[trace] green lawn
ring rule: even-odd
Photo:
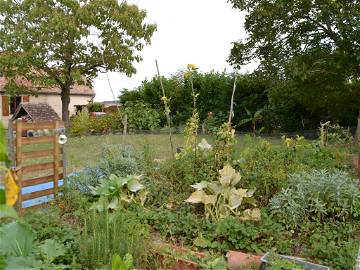
[[[105,135],[99,136],[77,137],[70,137],[66,145],[67,161],[67,166],[68,172],[76,171],[88,166],[96,165],[104,145],[118,144],[131,145],[137,150],[141,150],[147,145],[151,151],[154,157],[158,159],[169,158],[171,155],[171,150],[168,135],[163,134],[159,135],[148,134],[144,135],[129,135],[125,136],[121,135]],[[243,146],[256,143],[256,139],[248,137],[238,137],[236,147],[239,152]],[[183,134],[175,134],[173,137],[174,150],[175,149],[183,144]],[[209,143],[213,143],[214,138],[210,136],[200,136],[199,142],[204,137]],[[271,139],[272,142],[279,142],[279,139]]]

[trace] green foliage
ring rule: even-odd
[[[24,257],[28,256],[33,252],[34,246],[33,247],[34,236],[33,232],[26,225],[20,224],[16,222],[11,222],[13,223],[3,224],[0,228],[0,238],[2,239],[0,243],[0,253],[4,255],[17,256],[24,256]]]
[[[99,164],[99,168],[105,175],[110,176],[110,174],[115,174],[119,176],[125,176],[139,173],[141,169],[139,163],[140,158],[131,146],[121,145],[104,145],[104,147],[101,155]]]
[[[7,162],[8,162],[7,152],[6,145],[6,131],[3,126],[1,122],[0,125],[0,164]]]
[[[292,261],[291,261],[288,259],[281,258],[281,257],[275,254],[271,254],[271,256],[268,264],[267,265],[266,269],[271,270],[306,270],[306,268],[302,267],[298,262]]]
[[[110,215],[107,211],[101,212],[90,211],[85,217],[85,225],[81,239],[80,245],[81,249],[80,256],[80,260],[83,266],[89,269],[95,269],[99,267],[111,264],[112,259],[114,255],[119,255],[123,257],[127,254],[133,254],[134,264],[137,268],[145,267],[149,256],[150,234],[148,226],[141,223],[133,213],[119,210]]]
[[[259,71],[263,72],[269,81],[268,96],[276,121],[286,130],[298,130],[302,128],[312,129],[316,127],[320,121],[329,120],[337,120],[344,124],[355,125],[359,110],[359,102],[357,96],[359,96],[359,60],[356,53],[358,49],[358,38],[357,25],[359,4],[357,0],[344,1],[340,0],[311,1],[296,0],[290,3],[285,0],[281,0],[270,3],[266,0],[255,1],[247,0],[230,0],[234,8],[247,12],[245,20],[245,29],[248,34],[247,38],[233,44],[229,61],[236,66],[242,66],[255,59],[260,61]]]
[[[191,186],[196,189],[185,202],[192,203],[200,203],[204,204],[205,216],[215,221],[225,218],[231,215],[239,216],[242,220],[250,219],[259,220],[261,216],[259,209],[248,209],[244,210],[240,208],[247,200],[249,203],[254,192],[249,190],[235,187],[239,184],[241,178],[240,174],[235,171],[231,166],[225,165],[223,169],[219,171],[220,178],[216,181],[211,182],[203,181]]]
[[[85,109],[74,116],[72,117],[71,122],[71,127],[70,132],[72,136],[82,136],[87,135],[90,125],[90,118],[88,113]]]
[[[88,126],[88,132],[96,134],[107,134],[114,130],[119,130],[123,128],[122,119],[122,115],[121,111],[116,113],[106,114],[106,115],[99,117],[91,117]]]
[[[126,177],[119,177],[115,175],[111,174],[109,179],[104,179],[99,186],[95,187],[89,187],[92,191],[92,195],[99,196],[99,200],[93,205],[92,209],[96,209],[98,211],[111,211],[116,210],[124,207],[131,203],[138,203],[144,205],[146,199],[147,193],[144,186],[140,183],[141,175],[129,175]]]
[[[305,235],[306,239],[304,239],[307,244],[304,249],[303,256],[312,258],[312,261],[331,267],[331,269],[352,269],[359,249],[360,231],[359,223],[335,222],[322,223],[324,224],[316,223],[311,227],[305,226],[308,233]]]
[[[92,81],[100,70],[117,71],[130,75],[136,72],[133,62],[139,62],[142,58],[138,53],[149,43],[156,26],[152,24],[145,23],[146,14],[145,10],[139,10],[137,6],[123,2],[119,3],[114,0],[96,0],[85,2],[75,0],[61,1],[32,1],[3,1],[0,6],[0,24],[5,27],[0,29],[1,40],[0,45],[0,50],[4,52],[0,57],[0,72],[10,79],[7,87],[8,91],[16,90],[16,76],[24,76],[36,86],[56,86],[60,88],[63,101],[63,119],[68,122],[68,108],[70,100],[70,88],[76,84],[85,84],[86,80]],[[98,36],[94,41],[93,35]]]
[[[135,129],[152,130],[160,126],[160,115],[158,111],[150,107],[150,105],[146,103],[139,101],[135,102],[126,102],[124,106],[124,111],[123,113],[127,115],[128,127]]]
[[[299,226],[307,221],[319,221],[323,222],[327,219],[344,221],[354,218],[359,213],[360,197],[360,190],[356,181],[345,173],[340,171],[329,172],[324,170],[315,170],[313,171],[294,174],[289,177],[289,187],[283,190],[272,198],[269,205],[272,212],[281,222],[294,227]]]
[[[63,245],[54,240],[50,239],[46,240],[41,244],[38,247],[35,242],[35,233],[26,225],[15,222],[11,223],[5,224],[0,227],[0,236],[2,240],[0,246],[0,254],[6,258],[6,265],[5,269],[50,269],[56,266],[52,263],[59,257],[65,255],[65,249]],[[62,264],[57,266],[63,268]]]
[[[103,104],[100,102],[89,102],[89,104],[87,106],[89,113],[94,112],[102,112],[103,110]]]
[[[191,152],[195,150],[196,148],[198,134],[199,122],[199,114],[194,109],[193,115],[187,120],[186,125],[184,132],[184,149],[185,153]]]

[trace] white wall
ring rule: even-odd
[[[59,116],[61,119],[62,112],[62,108],[61,99],[60,95],[40,95],[36,97],[34,96],[30,96],[29,101],[30,99],[30,103],[46,103],[50,105],[56,112]],[[69,108],[70,114],[71,115],[75,114],[76,110],[75,104],[76,105],[86,105],[91,101],[91,97],[87,96],[79,95],[71,95]],[[8,122],[12,115],[8,116],[10,117],[5,117],[1,115],[2,113],[2,102],[0,98],[0,118],[3,123],[4,127],[8,127]]]

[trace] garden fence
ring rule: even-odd
[[[58,130],[64,127],[63,123],[59,121],[32,123],[27,123],[18,118],[14,123],[9,125],[14,131],[10,130],[9,146],[11,151],[17,177],[16,182],[20,189],[17,202],[17,209],[21,212],[26,209],[26,210],[40,207],[45,202],[49,196],[53,198],[58,195],[59,180],[63,178],[63,162],[61,156],[63,151],[59,143],[59,135]],[[48,130],[46,135],[35,137],[28,137],[27,135],[29,130]]]

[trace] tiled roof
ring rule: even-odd
[[[95,96],[95,93],[93,89],[88,86],[84,85],[78,85],[76,84],[71,88],[70,93],[73,95]],[[49,88],[38,88],[34,89],[33,87],[32,91],[36,94],[47,94],[60,95],[61,91],[62,90],[58,87],[53,87]],[[6,78],[2,77],[0,77],[0,93],[4,91],[5,93],[4,88],[6,84]],[[28,87],[32,87],[30,83],[23,80],[21,80],[20,84],[27,85]]]
[[[14,120],[20,117],[28,115],[34,123],[35,122],[42,122],[47,121],[60,120],[60,118],[54,110],[49,104],[43,103],[36,104],[30,103],[24,103],[20,104],[17,110],[14,114],[12,118],[12,120]]]

